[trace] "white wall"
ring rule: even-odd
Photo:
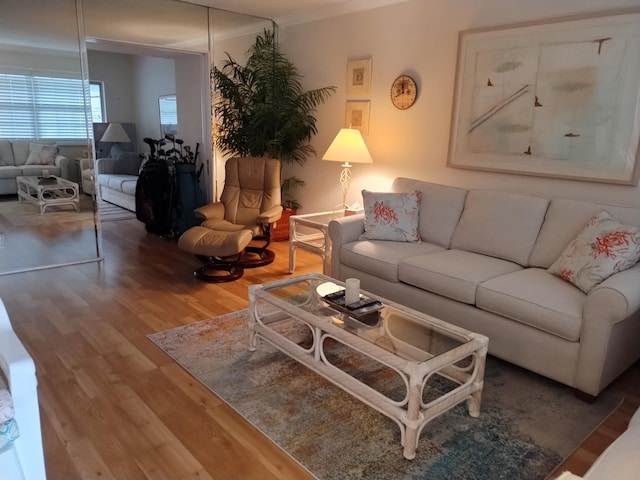
[[[89,75],[90,80],[104,82],[105,107],[106,111],[106,121],[122,123],[134,122],[135,115],[134,104],[134,93],[132,86],[134,81],[133,56],[100,51],[87,51]]]
[[[178,136],[195,152],[196,144],[199,144],[199,154],[197,160],[197,167],[204,163],[208,167],[211,161],[212,155],[211,135],[209,127],[210,123],[210,104],[208,98],[210,94],[208,56],[199,54],[192,55],[182,55],[175,60],[176,70],[175,79],[176,87],[178,118]],[[211,168],[205,168],[200,178],[201,186],[206,192],[207,197],[211,199]]]
[[[640,7],[640,0],[447,0],[412,0],[408,2],[364,12],[304,24],[281,27],[280,38],[283,49],[303,74],[306,89],[336,84],[338,91],[317,113],[319,134],[313,140],[318,158],[310,158],[304,167],[290,169],[308,183],[297,195],[305,212],[330,209],[342,199],[338,180],[341,168],[338,162],[324,162],[319,159],[345,121],[346,60],[369,56],[373,58],[370,133],[365,139],[375,163],[371,165],[355,165],[352,170],[355,176],[346,202],[361,201],[360,189],[387,190],[395,176],[405,176],[469,188],[498,188],[553,197],[561,196],[640,206],[640,189],[635,187],[453,169],[446,166],[456,64],[458,31],[629,7]],[[418,82],[419,96],[415,105],[405,112],[395,109],[388,98],[392,80],[402,73],[411,73]]]
[[[149,137],[156,139],[161,138],[158,96],[176,94],[175,69],[175,60],[170,58],[164,58],[145,56],[133,56],[134,74],[133,82],[131,86],[134,93],[134,122],[136,126],[137,143],[139,152],[147,152],[148,148],[142,138]]]

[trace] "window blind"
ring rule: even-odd
[[[17,139],[66,140],[87,139],[88,135],[87,121],[91,121],[90,113],[85,110],[83,81],[79,79],[34,75],[27,75],[0,73],[0,138]]]

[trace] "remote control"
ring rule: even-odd
[[[356,302],[346,305],[346,308],[350,310],[350,311],[354,311],[362,309],[371,305],[375,305],[376,304],[380,306],[381,306],[381,303],[377,300],[372,299],[368,298],[364,298]]]
[[[345,290],[342,290],[328,294],[323,297],[327,301],[336,305],[343,306],[345,303],[346,298],[345,294]]]
[[[381,309],[382,305],[379,301],[375,301],[354,311],[351,312],[358,317],[363,316],[364,316],[373,312],[375,312]]]

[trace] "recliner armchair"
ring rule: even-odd
[[[225,184],[219,201],[195,209],[196,217],[203,219],[201,225],[187,230],[179,240],[179,247],[190,252],[207,261],[205,266],[193,272],[198,278],[215,282],[233,280],[242,275],[242,268],[249,268],[267,265],[273,262],[275,254],[267,248],[270,244],[272,227],[281,217],[283,209],[281,201],[280,160],[260,157],[234,157],[226,161],[225,168]],[[213,273],[220,270],[227,270],[231,276],[221,278]],[[237,252],[230,253],[230,245],[236,245]],[[251,244],[247,243],[249,231]]]

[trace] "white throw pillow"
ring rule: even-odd
[[[640,258],[640,228],[621,224],[606,211],[601,211],[593,217],[578,235],[565,249],[558,259],[549,267],[548,271],[573,284],[585,293],[615,273],[632,267]]]
[[[418,227],[419,223],[419,212],[421,196],[419,191],[404,193],[376,193],[362,190],[364,209],[364,234],[360,235],[360,240],[382,240],[412,242],[417,242],[421,240]]]
[[[54,163],[55,157],[58,151],[58,145],[51,145],[31,143],[29,150],[29,155],[26,162],[27,165],[53,165]]]

